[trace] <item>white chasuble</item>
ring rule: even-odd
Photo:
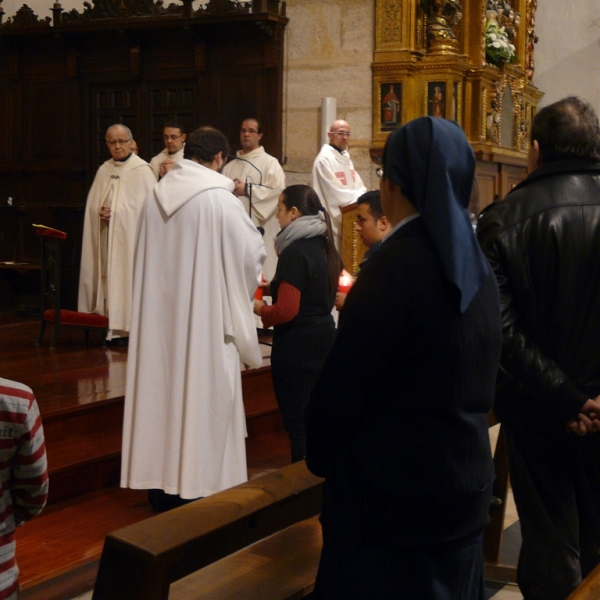
[[[78,310],[82,312],[95,313],[108,316],[110,330],[130,331],[132,276],[135,240],[138,217],[145,198],[155,185],[156,181],[148,164],[133,153],[126,161],[109,160],[100,166],[88,195],[85,213],[79,287]],[[108,224],[99,219],[101,206],[111,206],[111,217]]]

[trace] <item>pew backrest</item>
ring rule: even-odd
[[[237,486],[114,532],[106,537],[92,600],[168,600],[170,584],[181,579],[212,563],[294,524],[319,514],[321,506],[323,480],[311,474],[302,461]]]
[[[598,600],[600,597],[600,565],[598,565],[582,582],[568,597],[567,600]]]

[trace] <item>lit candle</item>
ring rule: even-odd
[[[264,291],[264,287],[259,285],[259,286],[256,290],[254,296],[255,299],[259,300],[263,300]],[[265,279],[263,274],[261,274],[261,282],[265,282]]]
[[[348,294],[352,286],[354,281],[351,275],[347,271],[343,270],[338,283],[338,292],[341,293]]]

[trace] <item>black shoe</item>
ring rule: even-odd
[[[153,510],[159,512],[165,512],[171,508],[169,495],[166,494],[163,490],[157,489],[149,489],[148,492],[148,500]]]
[[[183,499],[178,495],[165,493],[163,490],[157,489],[150,489],[148,492],[148,500],[154,510],[158,512],[163,512],[186,505],[200,498],[192,499]]]

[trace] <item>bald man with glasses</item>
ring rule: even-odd
[[[144,200],[157,182],[149,164],[137,156],[132,149],[133,142],[131,130],[122,124],[115,124],[108,128],[105,139],[111,158],[99,167],[87,199],[83,234],[78,306],[80,312],[95,313],[107,316],[109,320],[108,340],[122,340],[127,338],[130,328],[132,288],[132,273],[137,222]]]
[[[326,207],[331,217],[336,246],[339,252],[341,248],[341,207],[351,204],[367,191],[360,176],[356,171],[348,152],[348,145],[351,134],[350,124],[343,120],[336,120],[331,125],[328,133],[329,143],[324,144],[314,162],[313,167],[311,184]]]

